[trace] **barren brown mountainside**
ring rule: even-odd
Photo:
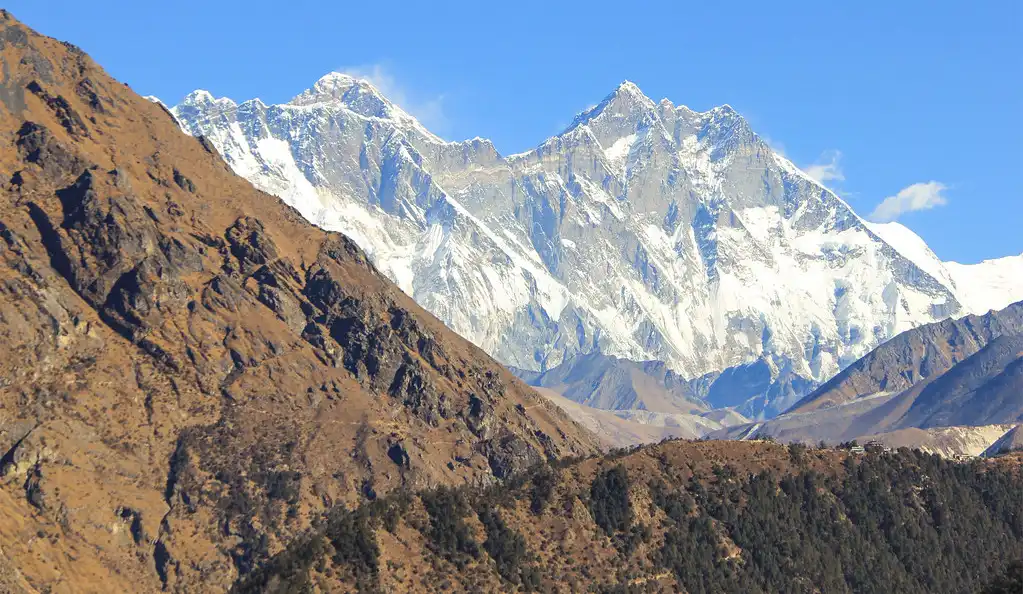
[[[207,142],[182,134],[169,113],[114,81],[77,48],[35,33],[4,12],[0,16],[0,161],[4,185],[0,212],[0,592],[221,592],[307,529],[326,509],[354,506],[394,490],[490,481],[547,459],[595,451],[594,438],[473,346],[456,336],[382,277],[350,239],[314,228],[290,208],[233,174]]]

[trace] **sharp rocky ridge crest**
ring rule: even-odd
[[[171,110],[187,133],[208,138],[236,172],[287,202],[320,227],[345,233],[367,251],[376,266],[426,309],[505,364],[521,370],[544,371],[594,351],[637,361],[658,360],[689,380],[694,396],[760,418],[773,416],[887,339],[921,324],[1002,307],[1023,296],[1023,255],[971,266],[941,262],[914,233],[897,223],[878,225],[862,220],[846,203],[775,151],[727,104],[701,113],[663,99],[656,103],[626,81],[562,132],[523,154],[502,156],[486,138],[446,143],[364,80],[332,72],[287,103],[269,106],[257,99],[239,103],[196,90]]]

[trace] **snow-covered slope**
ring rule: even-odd
[[[907,227],[898,222],[880,223],[865,222],[866,226],[905,257],[913,262],[921,269],[955,291],[955,283],[946,266],[929,247],[921,237]]]
[[[577,116],[570,128],[525,153],[503,158],[487,139],[445,143],[363,81],[333,72],[287,104],[268,106],[256,99],[239,104],[197,90],[172,110],[189,133],[208,136],[233,168],[263,190],[277,194],[317,225],[349,234],[400,287],[455,330],[510,366],[545,371],[570,356],[597,351],[638,361],[660,360],[709,394],[741,388],[744,402],[730,404],[751,417],[775,414],[881,342],[903,330],[964,311],[947,274],[894,248],[838,198],[768,147],[729,105],[702,112],[647,98],[633,83],[623,83],[598,105]]]
[[[981,315],[992,310],[1000,310],[1013,303],[1023,300],[1023,254],[984,261],[977,264],[968,265],[941,261],[918,235],[900,223],[892,222],[883,224],[867,223],[868,227],[903,255],[952,290],[963,307],[963,313]]]
[[[1019,255],[984,261],[978,264],[966,265],[947,261],[945,265],[957,288],[957,295],[962,303],[973,313],[982,314],[992,310],[1001,309],[1012,303],[1023,300],[1023,254]]]

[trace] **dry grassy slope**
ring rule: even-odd
[[[983,454],[994,442],[999,441],[1014,427],[1009,424],[998,425],[942,427],[924,429],[916,428],[901,429],[874,435],[866,435],[857,439],[861,443],[877,441],[891,448],[908,447],[948,457],[959,455],[977,456]]]
[[[0,400],[0,585],[16,592],[219,591],[303,529],[325,509],[396,488],[484,481],[541,459],[595,451],[594,437],[420,308],[374,270],[360,250],[345,237],[315,229],[291,209],[235,176],[209,146],[180,132],[168,113],[110,78],[78,49],[34,33],[3,12],[0,16],[0,163],[4,184],[0,218]]]

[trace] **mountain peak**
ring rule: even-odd
[[[582,125],[586,125],[600,118],[605,112],[617,116],[625,116],[631,119],[641,119],[652,112],[656,106],[653,100],[646,96],[636,84],[628,80],[624,80],[598,104],[578,114],[572,124],[564,132],[570,132]]]
[[[623,102],[627,102],[631,106],[641,106],[645,108],[653,107],[655,103],[634,83],[628,80],[624,80],[596,107],[600,109],[600,105]]]
[[[369,80],[345,73],[334,71],[319,78],[312,87],[302,92],[291,100],[290,106],[309,106],[321,104],[338,104],[355,113],[365,117],[390,120],[404,130],[413,129],[422,137],[436,143],[445,142],[429,131],[417,120],[383,95]]]
[[[302,92],[290,102],[294,105],[309,105],[317,103],[326,103],[338,101],[348,104],[360,99],[364,102],[368,98],[379,107],[391,106],[390,102],[368,81],[351,75],[339,72],[330,72],[317,80],[312,87]]]
[[[354,84],[360,82],[360,81],[368,84],[368,81],[361,79],[350,74],[338,71],[331,71],[319,78],[314,86],[333,84]]]
[[[636,84],[628,80],[623,80],[616,88],[612,95],[626,94],[646,98],[646,96]]]
[[[236,106],[235,102],[229,98],[217,98],[208,91],[203,89],[198,89],[188,94],[182,101],[181,105],[197,107],[202,107],[217,106],[221,105],[226,106]]]
[[[712,108],[701,114],[702,116],[707,117],[712,121],[722,123],[727,125],[740,124],[748,128],[748,123],[742,115],[727,103]]]

